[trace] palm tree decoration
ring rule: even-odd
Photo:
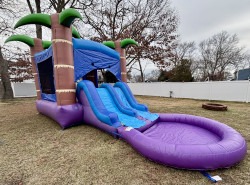
[[[51,28],[51,20],[49,15],[48,14],[38,13],[36,14],[31,14],[24,17],[19,20],[14,27],[14,29],[15,29],[21,26],[29,24],[40,24],[46,27]],[[72,27],[72,36],[75,38],[81,38],[80,34],[78,32],[74,26],[70,26]],[[65,22],[65,11],[68,12],[68,10],[74,10],[72,9],[68,9],[64,11],[60,13],[62,13],[64,12],[63,17],[64,19],[62,21],[64,20]],[[72,17],[72,14],[71,15]]]
[[[42,51],[45,49],[49,48],[51,44],[51,41],[43,41],[40,39],[36,38],[32,38],[26,35],[13,35],[9,37],[5,40],[5,44],[6,43],[13,41],[18,41],[22,42],[26,44],[30,47],[31,60],[32,64],[32,72],[34,76],[36,89],[37,97],[38,100],[42,99],[41,98],[41,94],[40,87],[38,79],[38,75],[35,62],[33,57],[35,53]]]
[[[107,41],[103,42],[103,44],[111,48],[116,50],[116,51],[120,53],[120,58],[121,72],[122,80],[123,82],[127,82],[127,78],[126,61],[126,57],[125,48],[129,45],[134,45],[138,46],[138,43],[133,39],[132,39],[126,38],[128,39],[118,40],[114,42],[112,41]]]
[[[72,30],[71,25],[75,18],[82,18],[78,11],[71,9],[67,9],[59,13],[53,14],[50,16],[46,14],[31,14],[26,16],[22,18],[16,23],[15,28],[25,25],[30,24],[40,24],[44,26],[48,27],[52,29],[52,41],[54,64],[54,73],[55,85],[56,93],[57,105],[67,105],[74,104],[76,100],[75,95],[74,70],[73,58],[72,37]]]
[[[40,42],[41,42],[43,50],[44,49],[48,49],[51,45],[51,41],[48,41],[44,40],[46,41],[36,38],[32,38],[26,35],[12,35],[6,39],[5,42],[6,43],[13,41],[19,41],[26,44],[31,47],[36,47],[36,44],[35,44],[37,40]]]

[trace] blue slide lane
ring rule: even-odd
[[[119,96],[111,85],[106,83],[103,83],[100,87],[100,88],[104,88],[107,89],[113,100],[117,108],[123,113],[134,117],[138,117],[137,111],[136,111],[130,107],[124,106],[124,105],[121,100]]]
[[[115,90],[123,104],[127,107],[133,109],[137,111],[138,115],[151,121],[152,121],[156,120],[159,116],[158,114],[154,114],[147,111],[147,108],[144,108],[142,107],[146,105],[138,104],[134,97],[126,83],[121,82],[117,82],[115,85]],[[132,105],[129,103],[134,101],[134,103],[132,103]],[[125,92],[128,91],[129,89],[129,92]],[[133,96],[133,98],[130,97]],[[130,98],[130,101],[129,100]],[[135,106],[132,106],[133,105]]]
[[[147,106],[143,104],[139,104],[134,97],[130,89],[127,85],[126,83],[122,82],[116,82],[114,86],[115,87],[117,87],[121,89],[125,96],[127,100],[131,106],[132,107],[138,110],[144,111],[148,111],[148,107]]]
[[[140,128],[140,127],[145,125],[146,123],[145,121],[137,119],[136,117],[130,116],[126,114],[125,114],[120,110],[119,109],[116,105],[114,101],[112,96],[110,94],[106,88],[97,88],[97,91],[102,100],[103,103],[106,109],[117,114],[119,119],[123,125],[135,128]]]
[[[106,109],[98,93],[97,92],[95,87],[93,83],[87,80],[83,80],[77,84],[77,97],[79,97],[81,91],[84,91],[91,107],[94,113],[99,120],[107,124],[116,128],[120,126],[121,126],[120,121],[118,118],[117,114]],[[80,98],[77,99],[80,100]]]

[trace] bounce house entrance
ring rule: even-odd
[[[98,81],[97,70],[95,70],[97,69],[93,70],[86,74],[84,78],[86,80],[90,80],[88,81],[94,82],[92,83],[96,86],[94,87],[98,87]]]
[[[51,101],[55,101],[55,94],[54,77],[53,66],[52,57],[50,57],[43,62],[37,63],[37,67],[39,75],[40,83],[42,98],[43,99]]]

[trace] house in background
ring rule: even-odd
[[[235,77],[236,75],[236,80],[249,80],[250,78],[250,68],[246,69],[243,69],[236,72]]]

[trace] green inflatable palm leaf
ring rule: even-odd
[[[115,49],[115,45],[113,41],[104,41],[103,43],[104,45],[113,49]]]
[[[34,39],[28,36],[24,35],[13,35],[9,37],[5,40],[5,43],[13,41],[19,41],[24,43],[31,47],[35,46],[34,45]]]
[[[31,24],[39,24],[45,26],[49,28],[51,28],[51,20],[49,15],[47,14],[38,13],[36,14],[30,14],[21,18],[15,25],[14,28],[15,29],[21,26]]]
[[[72,22],[73,22],[75,18],[79,18],[82,19],[82,18],[79,12],[74,9],[68,8],[70,9],[67,9],[63,11],[59,14],[59,22],[62,26],[63,25],[67,27],[70,27]]]
[[[79,33],[73,25],[72,28],[72,36],[75,38],[81,38],[80,34]]]
[[[134,39],[126,38],[128,39],[123,39],[120,44],[121,46],[121,48],[125,48],[129,45],[134,45],[138,46],[138,44]]]
[[[42,41],[42,45],[44,49],[48,49],[51,45],[52,42],[50,41]]]

